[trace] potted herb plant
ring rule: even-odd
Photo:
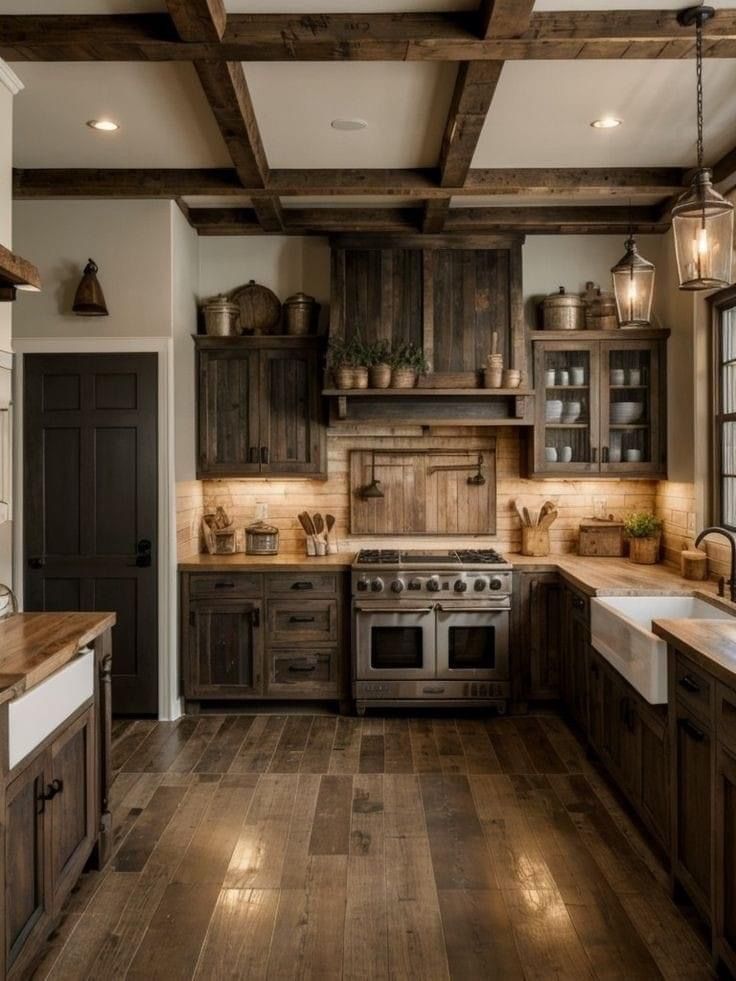
[[[381,339],[367,346],[367,362],[369,378],[369,388],[374,389],[387,389],[391,383],[391,346],[387,340]]]
[[[409,341],[403,343],[393,351],[391,358],[392,373],[391,378],[391,388],[411,388],[416,385],[418,376],[427,372],[428,366],[421,348],[413,342]]]
[[[327,355],[327,364],[332,373],[337,389],[352,389],[354,385],[354,367],[352,342],[342,337],[330,337]]]
[[[641,511],[630,514],[624,521],[624,528],[629,540],[630,547],[629,556],[631,561],[640,564],[655,564],[659,561],[662,521],[649,512]]]
[[[369,366],[372,356],[372,345],[364,341],[360,332],[356,332],[348,343],[350,347],[353,367],[353,388],[362,389],[368,388],[369,382]]]

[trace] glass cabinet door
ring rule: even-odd
[[[662,368],[657,341],[623,340],[603,343],[601,362],[601,471],[635,475],[640,474],[660,473],[664,471],[665,428]]]
[[[535,377],[537,385],[535,451],[534,470],[543,473],[590,473],[599,471],[598,437],[599,403],[599,360],[595,355],[597,348],[596,342],[550,341],[535,344]]]

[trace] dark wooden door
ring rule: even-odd
[[[50,819],[50,859],[52,908],[57,912],[82,871],[96,832],[94,824],[95,804],[94,788],[95,776],[95,743],[94,710],[90,708],[66,729],[51,747],[51,761],[49,769],[52,787],[59,790],[47,806]]]
[[[48,761],[46,754],[42,754],[9,785],[6,796],[5,825],[5,905],[6,965],[8,969],[18,957],[27,940],[45,917],[44,872],[45,849],[44,844],[44,803],[42,799],[46,784],[45,765]]]
[[[198,353],[198,446],[197,473],[198,477],[250,476],[260,473],[259,406],[259,377],[260,355],[259,348],[237,344],[238,338],[232,338],[234,343],[200,349]]]
[[[679,874],[691,897],[706,915],[710,915],[711,897],[711,835],[712,739],[708,729],[678,701],[676,705],[675,745],[677,782],[675,826],[675,856]]]
[[[321,404],[319,351],[315,348],[290,349],[286,346],[261,351],[260,378],[261,382],[259,451],[262,474],[314,475],[324,471],[323,454],[325,435],[321,419]]]
[[[190,607],[185,686],[186,698],[234,698],[252,696],[262,691],[261,603],[234,599],[230,600],[193,600]]]
[[[47,611],[109,610],[117,612],[117,624],[113,629],[113,711],[119,714],[156,714],[158,708],[157,505],[157,362],[154,354],[33,356],[25,357],[24,438],[24,521],[25,609]]]

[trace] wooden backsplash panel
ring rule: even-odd
[[[423,338],[422,317],[423,302],[422,269],[422,252],[417,249],[386,249],[341,250],[340,262],[344,262],[344,314],[345,336],[349,337],[358,332],[367,340],[384,339],[395,342],[412,341],[421,347]]]
[[[400,451],[375,451],[376,477],[384,493],[384,498],[363,498],[360,491],[372,481],[373,452],[368,450],[357,450],[350,453],[350,533],[356,535],[461,535],[494,534],[496,529],[496,507],[495,442],[480,451],[437,452],[416,450]],[[475,466],[479,453],[483,456],[484,485],[472,485],[467,482],[475,471],[465,470],[432,472],[432,468]]]
[[[482,368],[490,351],[493,331],[497,331],[499,336],[499,352],[503,354],[506,366],[512,362],[510,347],[511,343],[509,300],[509,278],[510,252],[502,250],[447,249],[434,251],[428,255],[432,264],[434,333],[433,366],[437,372],[469,371]]]

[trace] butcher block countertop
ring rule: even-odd
[[[732,622],[724,620],[668,619],[653,621],[653,632],[693,660],[702,669],[713,675],[726,684],[733,687],[736,682],[736,619]]]
[[[43,681],[74,658],[80,648],[90,643],[117,622],[115,613],[18,613],[0,619],[0,703],[6,702]]]

